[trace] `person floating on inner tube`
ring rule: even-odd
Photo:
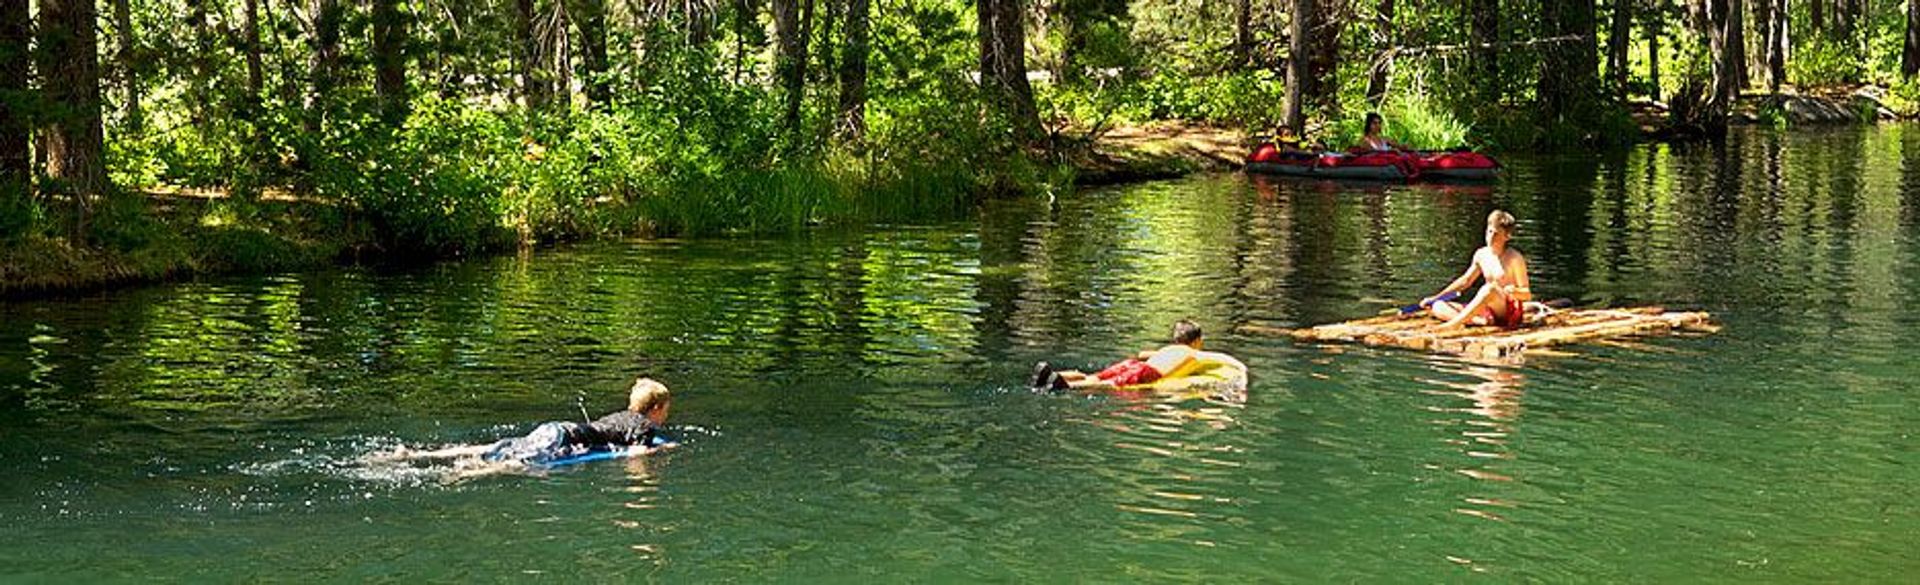
[[[1114,364],[1092,375],[1072,370],[1057,370],[1045,361],[1037,363],[1029,385],[1036,389],[1050,389],[1109,390],[1123,387],[1150,384],[1158,380],[1183,375],[1196,367],[1203,342],[1203,333],[1200,326],[1190,320],[1182,319],[1174,324],[1171,344],[1156,350],[1144,350],[1134,357]]]
[[[615,449],[634,449],[636,455],[643,455],[674,447],[676,443],[665,441],[658,432],[669,416],[672,399],[670,391],[663,383],[642,376],[630,387],[628,408],[589,422],[554,421],[541,424],[525,436],[504,439],[488,444],[459,446],[428,451],[413,451],[403,446],[377,459],[391,461],[434,459],[456,459],[460,477],[514,471],[596,451]]]
[[[1512,215],[1502,210],[1494,210],[1488,215],[1485,236],[1486,245],[1475,252],[1465,272],[1437,294],[1423,300],[1421,306],[1428,307],[1431,315],[1446,322],[1436,328],[1453,328],[1469,323],[1476,325],[1496,325],[1507,328],[1516,328],[1524,323],[1529,302],[1532,298],[1526,260],[1520,252],[1508,246],[1517,221]],[[1443,296],[1465,290],[1478,279],[1486,282],[1465,305],[1438,299]]]
[[[1384,120],[1379,114],[1370,112],[1366,115],[1364,132],[1361,143],[1353,148],[1354,151],[1389,152],[1414,150],[1405,145],[1387,138],[1383,134]]]

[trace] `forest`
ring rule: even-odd
[[[788,231],[829,223],[907,220],[962,214],[983,196],[1071,189],[1073,152],[1096,149],[1111,128],[1172,119],[1260,134],[1284,125],[1337,144],[1355,137],[1364,112],[1382,111],[1402,140],[1427,148],[1470,146],[1494,150],[1583,148],[1637,142],[1644,134],[1631,113],[1657,111],[1676,135],[1713,139],[1746,107],[1763,123],[1785,124],[1776,95],[1869,92],[1883,108],[1911,117],[1920,107],[1920,0],[1284,0],[416,0],[0,0],[0,290],[16,291],[148,279],[198,271],[261,270],[340,259],[437,257],[604,235],[686,235]]]

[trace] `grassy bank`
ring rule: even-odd
[[[271,272],[321,266],[346,257],[372,242],[365,229],[351,225],[337,207],[325,204],[289,201],[242,202],[202,195],[149,195],[139,199],[123,198],[95,212],[84,245],[49,228],[17,233],[0,243],[0,298],[88,291],[202,274]],[[45,214],[63,225],[71,218],[58,214]]]
[[[643,110],[590,111],[536,120],[452,102],[425,100],[396,130],[336,134],[328,144],[259,144],[252,148],[211,148],[218,141],[156,140],[117,150],[112,168],[119,184],[136,186],[97,202],[84,229],[76,236],[69,202],[34,198],[25,208],[0,214],[0,296],[55,294],[207,274],[275,271],[326,265],[333,262],[406,263],[581,239],[634,236],[690,236],[787,232],[825,225],[936,220],[964,216],[981,197],[1058,189],[1072,182],[1072,170],[1025,149],[989,147],[1014,142],[951,117],[878,122],[865,140],[809,149],[786,147],[776,131],[733,126],[724,110],[670,124],[681,113]],[[298,162],[278,165],[258,165],[261,150]],[[377,124],[341,123],[345,128],[378,128]],[[230,131],[236,135],[267,134],[248,128]]]

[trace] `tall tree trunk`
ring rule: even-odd
[[[1298,134],[1303,134],[1306,119],[1310,111],[1327,105],[1333,90],[1330,78],[1336,60],[1339,27],[1330,22],[1332,11],[1338,6],[1326,0],[1293,0],[1293,12],[1291,25],[1290,54],[1287,70],[1286,119],[1288,126]]]
[[[1752,6],[1754,30],[1757,40],[1755,51],[1749,54],[1749,69],[1755,77],[1765,77],[1769,88],[1773,87],[1769,65],[1772,51],[1771,42],[1773,38],[1772,26],[1774,21],[1772,12],[1775,6],[1775,0],[1753,0],[1758,3]]]
[[[47,176],[55,181],[56,188],[72,197],[75,208],[74,236],[83,236],[92,198],[106,193],[110,187],[104,163],[104,146],[98,73],[95,5],[93,0],[41,0],[39,16],[39,68],[44,98],[55,110],[44,130]]]
[[[208,0],[187,0],[188,23],[192,33],[193,52],[189,57],[193,75],[188,84],[191,115],[193,126],[204,127],[211,116],[207,109],[215,102],[212,98],[213,90],[212,59],[214,52],[213,36],[210,31],[210,13],[206,5]]]
[[[1786,80],[1786,63],[1789,58],[1790,48],[1790,33],[1789,0],[1768,0],[1769,9],[1766,16],[1773,23],[1767,27],[1768,36],[1764,39],[1767,46],[1766,57],[1770,92],[1777,95],[1781,86]]]
[[[1732,103],[1737,97],[1739,86],[1735,78],[1731,57],[1736,54],[1731,47],[1727,34],[1730,29],[1727,22],[1731,6],[1731,0],[1696,0],[1696,22],[1708,43],[1709,81],[1704,101],[1696,115],[1697,122],[1710,130],[1717,131],[1725,127]]]
[[[1369,80],[1365,94],[1369,103],[1376,108],[1382,105],[1386,96],[1392,65],[1391,56],[1395,41],[1393,37],[1393,24],[1394,0],[1378,0],[1374,17],[1375,24],[1374,39],[1379,48],[1378,53],[1371,64]]]
[[[1748,86],[1751,79],[1746,52],[1745,27],[1745,5],[1748,0],[1726,0],[1728,10],[1724,24],[1725,28],[1727,57],[1733,79],[1735,93],[1731,96],[1737,100],[1739,91]]]
[[[745,66],[745,59],[748,52],[748,35],[764,35],[764,30],[758,24],[759,7],[756,0],[734,0],[734,21],[735,45],[732,80],[735,85],[742,83]],[[757,48],[759,41],[754,41]]]
[[[126,126],[129,133],[138,134],[142,132],[144,125],[144,114],[141,101],[141,88],[136,63],[135,51],[137,46],[137,38],[132,27],[130,6],[129,0],[113,0],[113,19],[117,35],[115,59],[122,87]]]
[[[512,17],[513,39],[523,102],[524,106],[531,111],[540,111],[546,109],[550,97],[551,89],[540,62],[539,40],[535,33],[535,0],[514,0],[514,13]]]
[[[1910,78],[1920,73],[1920,0],[1907,0],[1906,9],[1906,29],[1902,57],[1902,72],[1904,76]]]
[[[1816,40],[1825,39],[1828,25],[1825,13],[1825,4],[1830,0],[1809,0],[1809,37]]]
[[[579,0],[575,10],[582,41],[581,53],[583,67],[585,71],[585,92],[589,103],[595,107],[604,107],[609,104],[611,96],[611,86],[608,79],[607,18],[607,0]]]
[[[799,140],[807,61],[807,41],[802,20],[803,2],[810,3],[814,0],[774,0],[773,7],[777,41],[776,70],[782,85],[785,113],[783,117],[783,124],[790,140]]]
[[[840,71],[840,101],[841,131],[844,138],[853,142],[863,141],[866,130],[865,106],[868,64],[870,20],[869,16],[870,0],[847,0],[845,31],[846,35],[845,48]]]
[[[313,33],[312,38],[313,58],[306,124],[306,130],[312,134],[318,134],[329,112],[335,85],[340,52],[339,44],[342,10],[337,0],[313,0]]]
[[[981,64],[981,84],[990,101],[1009,119],[1018,140],[1029,141],[1042,135],[1031,86],[1027,79],[1025,57],[1025,0],[978,0],[977,19]]]
[[[1252,62],[1253,35],[1252,28],[1252,0],[1237,0],[1236,5],[1236,30],[1234,46],[1234,69],[1242,70],[1250,66]]]
[[[1542,6],[1541,23],[1543,36],[1577,36],[1581,40],[1550,45],[1544,52],[1537,91],[1546,116],[1563,121],[1591,110],[1598,83],[1597,42],[1595,38],[1595,6],[1593,0],[1550,0]]]
[[[817,0],[824,3],[824,14],[819,21],[818,28],[811,36],[819,44],[813,51],[817,58],[818,64],[816,76],[836,74],[839,66],[837,50],[841,40],[835,32],[840,20],[844,0]]]
[[[1500,0],[1469,0],[1470,25],[1473,41],[1481,44],[1472,49],[1471,60],[1475,80],[1482,93],[1481,100],[1488,103],[1498,102],[1503,94],[1501,80],[1499,58],[1500,51],[1494,44],[1501,40],[1499,16]]]
[[[541,40],[537,45],[541,72],[546,74],[544,86],[549,93],[551,105],[562,112],[570,112],[572,104],[573,75],[571,37],[571,15],[564,0],[550,0],[551,9],[534,30]]]
[[[1288,31],[1289,49],[1285,71],[1284,124],[1296,136],[1304,135],[1305,119],[1304,94],[1302,86],[1306,77],[1306,64],[1308,47],[1307,32],[1311,27],[1310,23],[1313,17],[1314,0],[1291,0]]]
[[[1308,122],[1307,95],[1304,91],[1308,77],[1308,32],[1313,28],[1315,0],[1292,0],[1292,8],[1286,17],[1286,129],[1294,130],[1294,136],[1304,136]]]
[[[1629,57],[1628,50],[1632,33],[1632,3],[1638,0],[1613,0],[1612,19],[1609,35],[1607,70],[1609,74],[1611,87],[1615,100],[1624,103],[1627,99],[1627,87],[1630,81],[1628,67]]]
[[[1843,46],[1843,55],[1852,55],[1857,42],[1856,36],[1859,11],[1857,0],[1836,0],[1833,12],[1833,38]]]
[[[1665,6],[1668,0],[1652,0],[1652,9],[1645,20],[1647,33],[1649,72],[1649,99],[1657,103],[1662,100],[1661,54],[1660,42],[1664,33],[1664,22],[1666,18]]]
[[[259,28],[259,0],[245,0],[243,8],[242,36],[243,48],[247,70],[246,103],[257,104],[264,93],[264,66]],[[126,0],[115,0],[122,3]]]
[[[409,108],[409,99],[406,75],[406,59],[405,48],[408,42],[406,15],[399,10],[399,0],[372,0],[372,59],[375,72],[375,92],[381,103],[382,116],[389,125],[398,126],[404,122]]]
[[[0,0],[0,198],[13,193],[5,190],[10,186],[20,186],[18,194],[24,196],[31,177],[32,167],[30,143],[31,125],[22,106],[29,96],[29,85],[31,30],[28,0]]]

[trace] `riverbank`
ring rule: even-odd
[[[1749,92],[1742,95],[1730,112],[1730,124],[1784,127],[1892,122],[1920,120],[1920,103],[1909,102],[1892,88],[1867,83],[1814,88],[1784,88],[1778,93]],[[1668,103],[1639,101],[1629,104],[1630,113],[1646,141],[1691,140],[1697,136],[1673,127]]]
[[[965,213],[969,201],[992,194],[1051,189],[1062,183],[1091,186],[1174,178],[1197,172],[1233,170],[1245,153],[1245,132],[1217,126],[1174,121],[1115,128],[1078,148],[1065,148],[1052,163],[1014,161],[988,173],[918,164],[873,167],[845,161],[767,169],[752,169],[679,184],[656,195],[628,193],[578,200],[572,208],[507,211],[505,222],[439,239],[460,241],[459,246],[413,246],[422,234],[394,236],[393,220],[352,211],[336,199],[303,196],[276,188],[249,202],[209,189],[150,189],[118,205],[124,209],[95,211],[92,243],[78,247],[67,238],[41,234],[0,243],[0,298],[68,295],[200,276],[297,270],[374,260],[384,263],[428,261],[585,239],[643,236],[778,232],[865,221],[905,221]],[[453,224],[459,218],[434,215],[408,219],[401,229]]]
[[[378,258],[383,263],[428,261],[582,239],[657,235],[671,233],[731,212],[780,217],[720,230],[724,233],[755,233],[806,228],[875,217],[895,220],[956,211],[912,209],[943,201],[964,207],[963,201],[925,193],[951,189],[935,183],[966,183],[978,194],[1019,190],[1020,183],[1052,182],[1070,174],[1076,186],[1096,186],[1175,178],[1198,172],[1230,171],[1239,168],[1248,140],[1246,131],[1208,124],[1166,121],[1115,127],[1076,147],[1063,148],[1051,170],[1044,163],[980,178],[958,170],[918,169],[877,180],[856,181],[826,169],[739,173],[721,182],[682,189],[707,195],[616,199],[602,197],[561,219],[528,219],[486,229],[462,248],[408,249],[380,236],[375,220],[349,213],[336,202],[272,190],[255,201],[239,201],[213,190],[156,190],[141,193],[142,205],[117,213],[108,209],[93,220],[96,226],[107,226],[90,246],[75,246],[63,237],[31,236],[0,244],[0,299],[65,295],[200,276],[301,270]],[[1881,103],[1870,87],[1841,92],[1752,96],[1742,101],[1735,122],[1757,124],[1783,119],[1794,125],[1863,121],[1860,112],[1872,112],[1872,119],[1904,119]],[[1646,140],[1680,140],[1664,130],[1665,110],[1661,104],[1643,104],[1633,112]],[[724,192],[755,198],[728,204],[736,198]],[[762,207],[779,208],[780,213],[753,211]],[[879,205],[899,208],[874,212]]]
[[[1246,131],[1213,125],[1167,121],[1115,128],[1097,137],[1087,147],[1070,150],[1064,155],[1068,165],[1075,170],[1075,183],[1082,187],[1174,178],[1197,172],[1234,170],[1240,167],[1247,153],[1248,138]]]
[[[235,202],[221,192],[143,192],[144,208],[124,211],[109,210],[95,218],[97,243],[78,247],[68,239],[35,235],[0,244],[0,299],[75,294],[201,275],[269,272],[320,267],[339,260],[350,261],[373,241],[364,227],[353,225],[333,204],[276,197],[245,203]]]

